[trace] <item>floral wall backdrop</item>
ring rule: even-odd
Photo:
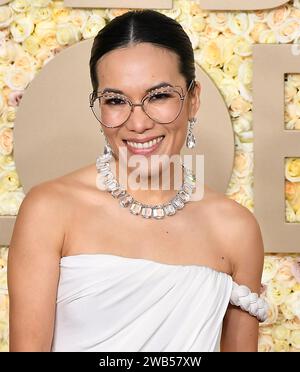
[[[293,0],[281,7],[267,11],[237,12],[210,12],[202,10],[197,1],[183,0],[174,0],[173,10],[158,10],[180,22],[192,41],[196,60],[213,80],[223,95],[232,119],[236,147],[235,162],[231,180],[226,194],[246,207],[253,212],[253,142],[252,119],[252,43],[300,43],[300,0]],[[0,215],[17,215],[18,209],[24,197],[24,193],[15,167],[13,155],[13,130],[15,117],[24,92],[39,70],[62,50],[73,44],[82,40],[92,38],[112,19],[129,9],[74,9],[64,7],[63,1],[49,0],[14,0],[0,8]],[[300,351],[300,254],[266,254],[262,281],[263,287],[263,295],[270,305],[269,316],[266,322],[260,326],[259,351]],[[300,223],[300,158],[287,158],[285,163],[286,189],[286,222]],[[285,128],[291,130],[300,130],[300,74],[286,74],[285,79]],[[8,351],[8,300],[6,275],[8,247],[0,247],[0,351]]]

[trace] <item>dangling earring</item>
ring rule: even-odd
[[[192,132],[192,128],[193,130],[195,123],[196,125],[196,120],[197,119],[193,118],[188,121],[188,134],[186,140],[186,147],[190,149],[194,148],[196,144],[196,140],[194,134]]]
[[[105,139],[104,151],[103,152],[104,154],[108,154],[112,155],[113,153],[112,149],[108,141],[106,135],[105,137],[104,132],[102,128],[100,126],[100,132],[103,136],[104,134]]]

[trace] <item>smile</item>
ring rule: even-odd
[[[146,142],[140,142],[128,141],[124,140],[124,142],[127,146],[130,151],[135,154],[144,154],[152,152],[156,150],[164,138],[164,136],[160,136],[158,137]]]

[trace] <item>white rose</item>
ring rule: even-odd
[[[223,94],[225,98],[227,105],[228,106],[230,106],[232,104],[233,100],[239,97],[239,93],[238,86],[236,80],[231,79],[227,78],[224,78],[221,83],[220,82],[219,88]]]
[[[233,120],[234,132],[238,134],[239,134],[242,132],[249,131],[251,128],[252,114],[249,112],[247,112],[242,115],[234,119]]]
[[[275,304],[279,305],[286,301],[286,300],[288,293],[288,289],[280,283],[273,279],[268,283],[267,290],[267,295],[270,300]]]
[[[300,301],[300,291],[296,291],[296,292],[289,294],[286,299],[285,303],[287,307],[294,315],[300,319],[300,305],[299,307]]]
[[[49,34],[50,31],[55,32],[56,28],[57,28],[55,23],[56,22],[47,20],[45,21],[39,22],[35,27],[35,35],[40,38],[41,36],[42,38],[45,34]]]
[[[231,77],[236,77],[238,73],[240,65],[241,65],[242,61],[241,57],[237,55],[232,55],[232,57],[224,64],[223,69],[225,73]]]
[[[105,19],[99,15],[96,14],[92,14],[87,20],[82,28],[82,35],[84,39],[88,39],[96,36],[101,29],[106,25]]]
[[[56,36],[57,40],[60,45],[70,45],[75,43],[79,41],[81,37],[81,34],[80,29],[73,24],[71,23],[68,23],[64,24],[59,24],[57,30]]]
[[[26,38],[30,36],[34,29],[34,25],[32,21],[29,17],[25,17],[21,18],[15,19],[15,21],[11,24],[10,29],[14,41],[19,42],[23,42]]]
[[[8,85],[7,86],[13,90],[24,90],[34,77],[34,73],[32,72],[26,71],[21,68],[12,66],[8,66],[5,74],[3,78],[4,82]]]
[[[15,0],[11,2],[10,1],[9,5],[15,12],[19,13],[23,13],[27,12],[30,8],[30,1],[32,0]]]
[[[0,9],[0,28],[4,28],[9,26],[13,20],[13,13],[12,9],[8,6],[1,6]]]
[[[237,54],[242,57],[246,57],[252,55],[252,49],[251,40],[249,37],[245,37],[237,36],[233,38],[232,37],[233,44],[234,42],[234,46],[233,50],[235,54]]]
[[[275,325],[272,331],[273,338],[280,340],[288,340],[290,335],[290,330],[282,325],[277,325],[276,327]]]
[[[15,169],[15,165],[14,160],[12,156],[13,155],[7,155],[9,156],[4,156],[0,157],[0,165],[3,170],[10,171]]]

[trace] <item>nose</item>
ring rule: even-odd
[[[131,109],[131,114],[129,118],[125,124],[128,130],[139,132],[141,133],[148,129],[152,129],[155,124],[152,119],[150,119],[144,111],[141,103],[135,103],[137,104],[132,104]]]

